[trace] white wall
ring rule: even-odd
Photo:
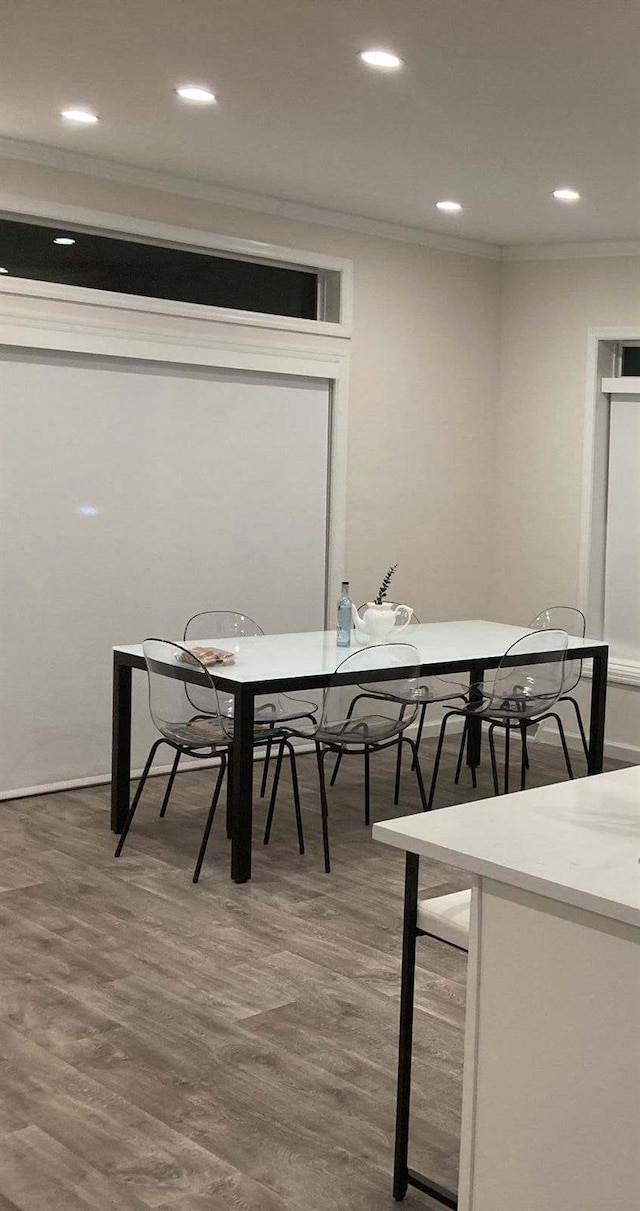
[[[588,327],[640,323],[640,257],[508,263],[489,260],[261,214],[11,160],[0,162],[3,188],[17,194],[348,257],[354,261],[355,299],[350,402],[347,567],[356,599],[369,598],[389,563],[400,561],[394,594],[413,605],[421,618],[489,617],[526,623],[544,604],[577,600],[587,335]],[[608,737],[639,747],[640,690],[617,687],[610,692]]]
[[[588,328],[640,324],[640,257],[612,257],[561,261],[503,263],[501,277],[501,358],[496,435],[496,473],[493,497],[493,565],[489,600],[491,616],[501,620],[526,623],[543,605],[555,603],[578,604],[583,447],[587,362]],[[636,748],[640,760],[640,687],[612,686],[609,693],[607,739]]]
[[[485,569],[490,549],[489,514],[481,493],[492,464],[491,416],[497,363],[499,265],[493,261],[215,205],[202,201],[8,160],[0,162],[2,189],[16,194],[352,258],[354,263],[355,319],[351,351],[347,568],[356,599],[370,598],[390,563],[400,562],[394,591],[424,618],[482,617],[488,607]],[[294,347],[296,334],[284,334]]]

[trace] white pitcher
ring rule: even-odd
[[[412,608],[401,604],[393,606],[389,603],[378,604],[374,602],[368,602],[360,615],[355,606],[351,606],[357,641],[366,644],[378,644],[387,642],[410,623],[413,613]],[[403,622],[397,620],[402,614],[406,615]]]

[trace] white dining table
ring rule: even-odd
[[[214,639],[216,646],[234,651],[235,664],[215,666],[211,671],[219,688],[234,696],[234,734],[231,756],[230,802],[231,844],[231,876],[236,883],[246,882],[251,876],[253,754],[254,750],[254,702],[256,695],[326,688],[341,661],[360,646],[353,642],[350,648],[337,647],[335,630]],[[508,646],[527,633],[527,628],[483,620],[458,621],[417,624],[398,631],[392,638],[413,644],[418,652],[421,675],[464,673],[472,686],[482,682],[485,671],[497,667]],[[141,643],[116,645],[113,650],[112,783],[111,825],[114,832],[121,832],[129,809],[131,769],[131,707],[133,670],[146,670]],[[602,641],[570,637],[567,657],[592,662],[589,773],[602,771],[608,647]],[[362,667],[343,678],[346,685],[398,676],[399,669],[385,670],[373,657],[371,670]],[[480,760],[480,720],[473,720],[468,732],[467,761],[474,768]],[[199,678],[183,666],[171,673],[187,681]]]

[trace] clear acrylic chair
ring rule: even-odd
[[[198,641],[233,650],[233,642],[239,638],[260,637],[265,633],[258,623],[243,613],[228,611],[213,610],[200,612],[192,616],[185,625],[183,637],[186,642],[193,643]],[[254,708],[256,724],[274,728],[283,723],[308,719],[312,724],[316,722],[317,704],[311,701],[299,700],[285,694],[256,695]],[[265,757],[260,788],[260,798],[265,796],[270,761],[274,744],[279,748],[274,778],[274,785],[277,793],[283,754],[281,741],[272,739],[266,741]],[[288,745],[290,759],[294,798],[299,799],[297,772],[293,747]],[[233,712],[233,696],[227,696],[224,707],[230,717]],[[197,701],[197,694],[190,690],[191,699]]]
[[[529,624],[531,630],[561,629],[571,636],[584,639],[586,632],[586,619],[582,611],[574,607],[564,606],[551,606],[540,612]],[[582,660],[566,659],[563,692],[557,703],[570,702],[574,709],[585,757],[588,763],[589,753],[585,730],[578,701],[571,693],[577,686],[582,676]]]
[[[283,729],[287,735],[315,741],[319,778],[325,872],[330,873],[330,860],[328,826],[328,810],[324,762],[327,753],[361,755],[364,760],[364,789],[365,823],[370,824],[370,754],[402,742],[407,743],[411,751],[423,809],[427,806],[416,743],[405,734],[416,718],[420,705],[418,697],[420,665],[418,650],[409,643],[390,643],[362,648],[352,653],[341,662],[328,686],[324,689],[320,721],[313,725],[287,724]],[[388,678],[379,682],[367,682],[366,675],[377,669],[388,671]],[[275,805],[272,799],[268,814],[264,840],[266,845],[269,841]],[[354,705],[354,685],[357,691]]]
[[[143,652],[148,674],[149,710],[154,724],[160,735],[152,745],[115,851],[115,858],[120,856],[143,792],[157,749],[164,744],[173,749],[176,754],[161,806],[160,817],[165,815],[180,757],[184,755],[200,759],[220,758],[220,766],[193,875],[193,883],[198,882],[233,741],[233,721],[226,708],[226,695],[219,693],[211,673],[185,646],[163,639],[149,638],[143,642]],[[299,845],[303,853],[302,826],[299,803],[296,797],[295,806]],[[274,733],[262,730],[256,734],[255,743],[264,745]],[[287,739],[282,736],[282,743],[291,747]],[[185,682],[185,668],[190,679]],[[275,802],[276,787],[271,794]],[[193,704],[197,695],[198,705]]]
[[[416,699],[419,705],[418,720],[415,743],[419,751],[428,706],[456,700],[467,701],[468,688],[453,676],[448,677],[440,675],[422,679],[417,689]],[[397,751],[394,791],[394,806],[399,803],[403,745],[399,741]],[[335,783],[342,759],[342,752],[336,758],[330,781],[332,787]],[[415,625],[421,622],[413,612],[409,625]],[[357,612],[362,615],[367,603],[364,603]],[[359,696],[367,696],[364,692],[353,700],[354,708]],[[398,616],[395,625],[400,625],[403,620]],[[391,607],[395,609],[396,603],[390,602]]]
[[[568,634],[561,630],[539,630],[525,634],[507,649],[497,669],[492,683],[486,686],[476,686],[474,698],[464,707],[454,707],[444,715],[441,725],[428,803],[432,808],[447,725],[451,718],[461,717],[465,720],[458,758],[455,781],[459,778],[466,736],[470,718],[487,722],[494,792],[500,794],[494,738],[496,726],[505,730],[505,747],[504,794],[509,791],[509,765],[511,732],[518,731],[521,739],[521,789],[525,789],[528,762],[527,731],[551,717],[557,724],[569,779],[574,777],[561,718],[551,708],[557,704],[563,692]]]

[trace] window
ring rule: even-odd
[[[589,633],[602,636],[610,645],[610,679],[640,686],[640,369],[636,360],[640,355],[640,329],[627,329],[630,338],[624,342],[614,337],[612,329],[593,333],[594,403],[587,428],[583,525],[583,571],[582,593]]]
[[[604,601],[604,634],[610,645],[612,657],[640,663],[640,395],[634,398],[612,395],[610,410]]]
[[[640,376],[640,345],[623,345],[621,351],[621,376]]]
[[[125,294],[311,320],[332,318],[321,313],[325,281],[322,271],[304,266],[290,266],[213,251],[196,251],[128,238],[96,234],[82,229],[0,219],[0,264],[14,277],[57,283]]]

